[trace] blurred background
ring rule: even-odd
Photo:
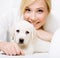
[[[22,0],[0,0],[0,15],[4,13],[8,10],[12,8],[19,8],[20,2]]]

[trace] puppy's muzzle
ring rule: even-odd
[[[24,39],[22,38],[20,38],[19,41],[20,44],[23,44],[24,43]]]

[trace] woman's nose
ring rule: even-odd
[[[33,11],[30,16],[30,19],[33,21],[37,20],[36,19],[36,15]]]

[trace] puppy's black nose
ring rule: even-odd
[[[19,43],[22,43],[20,44],[24,43],[24,39],[20,38],[19,41]]]

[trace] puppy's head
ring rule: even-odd
[[[13,41],[21,45],[27,45],[34,39],[35,35],[35,29],[33,25],[28,22],[24,20],[20,20],[20,21],[15,23],[11,29],[10,33],[11,35],[11,41]],[[11,33],[11,31],[12,31],[12,32]]]

